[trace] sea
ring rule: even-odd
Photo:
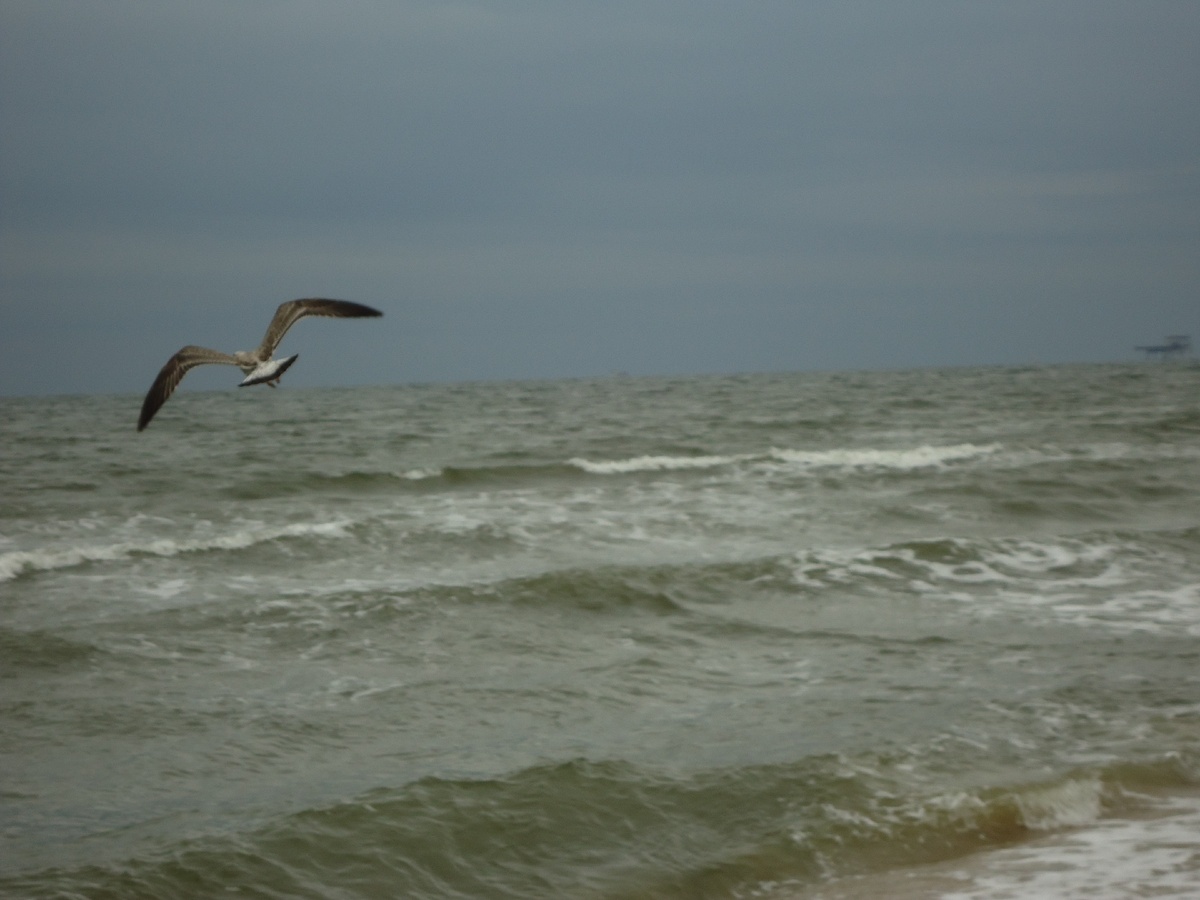
[[[1200,362],[564,380],[311,389],[180,391],[139,435],[137,395],[0,398],[0,896],[24,898],[555,898],[559,900],[815,900],[819,898],[1108,898],[1200,896]]]

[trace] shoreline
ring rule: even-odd
[[[1200,796],[1174,796],[1138,813],[1101,818],[1088,825],[1038,835],[1018,843],[928,865],[839,878],[801,890],[766,891],[761,895],[776,900],[873,900],[884,896],[891,900],[1124,900],[1131,897],[1186,898],[1200,896]]]

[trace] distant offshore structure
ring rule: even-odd
[[[1157,345],[1138,346],[1135,349],[1146,354],[1147,358],[1156,357],[1167,359],[1191,353],[1191,340],[1189,335],[1168,335],[1163,344]]]

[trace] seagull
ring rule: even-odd
[[[272,387],[277,386],[282,375],[297,360],[298,354],[278,360],[271,357],[288,330],[300,319],[307,316],[346,318],[382,316],[382,312],[363,304],[335,299],[312,298],[287,301],[279,305],[262,341],[257,349],[229,354],[193,345],[184,346],[166,362],[144,399],[136,430],[143,431],[189,370],[202,364],[224,364],[238,366],[246,376],[239,387],[265,383]]]

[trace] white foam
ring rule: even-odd
[[[1129,897],[1186,898],[1200,897],[1200,808],[1178,800],[1159,817],[1142,820],[1101,820],[1065,835],[1056,835],[1013,848],[996,851],[974,859],[968,872],[960,869],[954,876],[968,884],[940,894],[943,900],[1122,900]]]
[[[1099,819],[1065,831],[1060,829],[1019,845],[977,853],[957,860],[823,882],[815,890],[791,889],[785,884],[763,882],[753,896],[823,900],[869,900],[880,897],[902,900],[1123,900],[1136,897],[1173,898],[1200,898],[1200,811],[1194,798],[1168,802],[1141,819]]]
[[[640,472],[713,468],[746,462],[774,462],[802,468],[846,468],[850,469],[873,468],[908,470],[943,466],[950,463],[992,454],[999,450],[999,445],[978,445],[966,443],[946,446],[923,445],[918,447],[893,449],[862,448],[858,449],[806,450],[771,448],[765,453],[689,456],[646,455],[620,460],[596,461],[576,457],[567,462],[591,474],[607,475]]]
[[[814,451],[771,448],[770,455],[774,460],[805,467],[881,468],[905,470],[943,466],[949,463],[989,455],[999,450],[999,445],[978,445],[966,443],[946,446],[923,445],[913,448],[889,449],[841,449]]]
[[[647,455],[623,460],[603,461],[592,461],[581,458],[571,458],[568,463],[591,474],[624,474],[645,471],[678,470],[712,468],[726,465],[753,458],[748,456],[651,456]]]
[[[1064,618],[1083,617],[1113,629],[1128,632],[1142,631],[1155,633],[1174,632],[1200,636],[1200,584],[1193,583],[1179,586],[1170,591],[1148,590],[1138,591],[1125,595],[1115,595],[1099,603],[1083,604],[1061,604],[1056,609]]]
[[[1101,816],[1103,787],[1098,777],[1071,780],[1036,790],[1025,790],[1017,796],[1016,801],[1024,826],[1035,831],[1049,831],[1086,825],[1097,821]]]
[[[161,600],[169,600],[183,593],[188,586],[188,581],[185,579],[170,579],[153,586],[149,585],[142,588],[143,593],[156,597]]]
[[[907,545],[866,549],[847,548],[812,550],[799,554],[792,573],[795,584],[813,590],[861,579],[899,583],[926,597],[968,605],[978,617],[1031,612],[1056,623],[1103,628],[1124,633],[1181,633],[1200,636],[1200,582],[1192,580],[1161,588],[1141,588],[1146,556],[1138,547],[1123,546],[1111,539],[1060,538],[1041,541],[1007,540],[977,542],[959,539],[944,540],[951,549],[931,560],[917,546]],[[1152,559],[1150,563],[1161,568],[1167,560]]]
[[[0,582],[11,580],[27,572],[47,571],[72,567],[92,562],[109,562],[123,560],[139,555],[169,557],[184,553],[217,550],[237,550],[282,538],[311,536],[338,538],[346,536],[351,523],[347,520],[315,523],[303,523],[271,527],[256,523],[242,523],[238,529],[215,535],[183,540],[166,538],[124,541],[107,544],[79,545],[45,549],[14,551],[0,554]]]
[[[1054,543],[1023,541],[1006,542],[1002,549],[987,548],[980,554],[994,566],[1031,574],[1046,574],[1083,564],[1092,565],[1109,562],[1117,556],[1119,548],[1108,542],[1087,544],[1079,540],[1064,540]],[[1089,584],[1112,584],[1112,571],[1110,566],[1101,575],[1069,579],[1069,583],[1076,585]]]
[[[405,471],[398,476],[407,480],[418,481],[437,477],[442,474],[442,470],[438,469],[418,468],[414,468]]]

